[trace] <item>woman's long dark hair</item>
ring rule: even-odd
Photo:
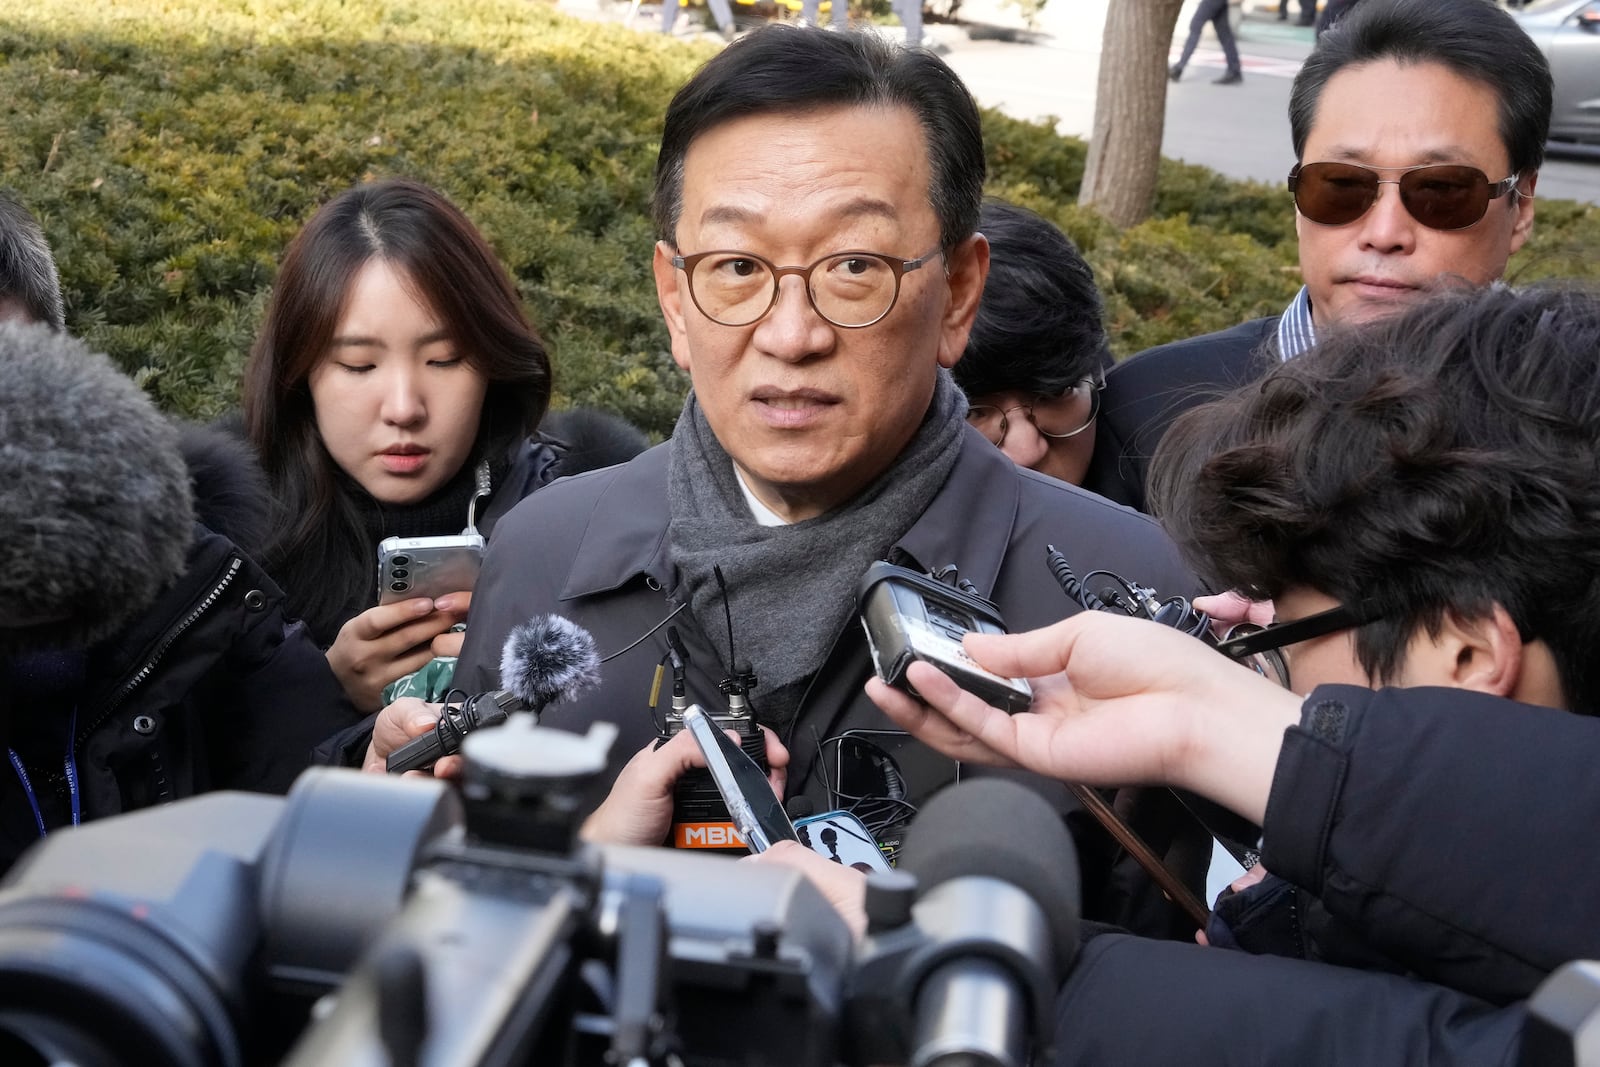
[[[243,413],[247,435],[258,451],[271,483],[277,520],[262,562],[285,589],[291,612],[305,619],[321,644],[330,644],[352,606],[374,599],[375,561],[350,485],[324,446],[317,428],[309,385],[311,371],[326,355],[355,278],[375,258],[400,269],[446,327],[465,358],[489,383],[468,468],[482,459],[503,456],[537,427],[548,405],[552,370],[543,344],[526,317],[512,281],[491,248],[464,214],[437,191],[416,181],[392,179],[357,186],[324,205],[292,241],[281,264],[267,313],[243,377]]]

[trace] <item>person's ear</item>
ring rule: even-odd
[[[975,233],[945,256],[945,273],[951,299],[945,308],[938,360],[942,367],[951,368],[958,362],[964,352],[981,299],[989,268],[990,256],[989,243],[983,234]]]
[[[687,372],[692,371],[685,319],[685,302],[689,300],[687,289],[687,275],[672,265],[671,260],[676,252],[667,242],[658,241],[654,247],[653,270],[659,302],[668,331],[674,360],[680,368]]]
[[[1534,220],[1535,206],[1535,190],[1539,173],[1535,171],[1519,179],[1517,186],[1519,193],[1515,206],[1516,216],[1514,220],[1509,245],[1509,253],[1514,255],[1531,235]]]
[[[1524,645],[1517,627],[1503,606],[1496,602],[1491,610],[1475,618],[1465,618],[1453,611],[1446,611],[1437,637],[1433,639],[1438,663],[1447,678],[1444,684],[1502,697],[1511,697],[1518,689],[1524,670]]]

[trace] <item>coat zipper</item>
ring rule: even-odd
[[[81,748],[93,733],[128,697],[140,685],[150,676],[165,654],[183,633],[197,622],[219,599],[236,578],[243,566],[243,560],[238,556],[231,558],[226,572],[208,594],[192,609],[188,615],[167,633],[142,666],[79,734],[74,743],[75,751]]]

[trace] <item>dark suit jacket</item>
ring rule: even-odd
[[[1118,364],[1108,373],[1097,422],[1095,451],[1083,486],[1113,500],[1148,512],[1145,491],[1150,460],[1171,422],[1182,412],[1260,378],[1279,362],[1275,341],[1279,316],[1270,316],[1214,333],[1149,349]]]

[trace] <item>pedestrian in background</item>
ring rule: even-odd
[[[1198,43],[1202,31],[1207,22],[1211,23],[1226,58],[1227,68],[1222,76],[1214,80],[1214,84],[1237,84],[1243,81],[1240,58],[1229,19],[1229,0],[1201,0],[1190,24],[1187,40],[1178,61],[1169,68],[1169,76],[1174,83],[1179,80]]]

